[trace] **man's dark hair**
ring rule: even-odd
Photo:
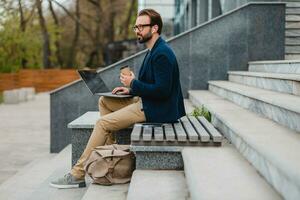
[[[160,35],[162,30],[163,24],[162,19],[159,13],[152,9],[145,9],[141,10],[138,14],[138,16],[143,16],[145,15],[150,17],[150,23],[153,27],[153,25],[158,25],[158,34]]]

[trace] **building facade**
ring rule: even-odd
[[[163,25],[162,36],[166,38],[168,38],[174,35],[173,29],[174,24],[175,8],[175,0],[163,0],[165,1],[157,0],[139,0],[138,8],[138,12],[139,11],[146,8],[151,8],[155,10],[160,13],[163,21]]]
[[[247,3],[255,1],[258,2],[272,2],[276,1],[280,2],[280,0],[175,0],[174,31],[174,35],[178,34],[196,26],[212,19],[218,16],[230,11],[243,5]]]

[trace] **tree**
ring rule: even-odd
[[[73,55],[72,52],[77,50],[73,47],[78,45],[80,57],[86,61],[81,61],[80,65],[91,67],[99,67],[104,65],[103,54],[105,45],[116,40],[124,40],[134,36],[133,34],[129,34],[130,27],[131,27],[137,11],[137,1],[133,0],[129,1],[125,0],[90,0],[75,2],[75,14],[73,11],[66,7],[56,0],[50,0],[61,8],[69,18],[75,22],[74,41],[78,43],[72,42],[73,45],[69,49],[70,55]],[[63,32],[62,40],[67,40],[71,34],[67,29],[71,29],[73,27],[69,27],[70,22],[65,19],[65,24],[61,26],[67,27]],[[77,34],[81,29],[83,34]],[[73,56],[69,56],[71,59]],[[78,41],[75,39],[78,38]]]
[[[77,49],[76,50],[80,35],[80,0],[76,0],[75,7],[76,7],[75,16],[75,18],[78,20],[75,20],[75,29],[73,38],[72,43],[70,50],[70,51],[67,62],[67,66],[71,67],[72,65],[73,67],[74,63],[76,57]]]
[[[36,0],[36,2],[38,13],[39,21],[42,33],[43,39],[43,65],[45,69],[51,68],[51,61],[50,56],[51,58],[50,40],[50,35],[49,35],[45,19],[43,15],[42,2],[42,0]]]
[[[20,29],[22,33],[24,33],[26,32],[27,24],[34,14],[35,7],[35,3],[33,7],[33,8],[30,12],[28,17],[26,18],[23,8],[22,1],[20,0],[18,0],[19,13],[20,17]],[[27,66],[28,61],[26,57],[24,56],[26,51],[26,47],[24,46],[21,47],[22,54],[23,56],[21,58],[21,64],[22,68],[26,68]]]
[[[88,66],[94,68],[105,66],[104,57],[105,49],[108,43],[135,37],[133,32],[129,31],[134,22],[137,11],[137,0],[82,0],[68,1],[64,4],[57,0],[0,0],[0,71],[15,71],[21,68],[48,68],[57,67],[76,68]]]
[[[10,1],[0,0],[0,67],[0,72],[13,72],[19,70],[20,68],[24,68],[24,64],[26,63],[25,68],[40,68],[42,65],[40,61],[41,53],[41,42],[39,34],[39,25],[34,22],[35,13],[34,11],[34,4],[21,4],[22,8],[23,16],[23,25],[21,25],[21,20],[19,2],[17,1]]]
[[[53,19],[54,20],[55,28],[55,42],[54,42],[56,49],[55,53],[57,60],[58,64],[62,67],[64,64],[63,59],[61,53],[60,36],[60,34],[59,27],[60,29],[59,20],[53,7],[52,2],[51,0],[48,0],[49,8],[50,11]]]

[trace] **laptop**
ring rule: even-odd
[[[78,70],[78,72],[84,82],[86,86],[93,95],[102,96],[104,96],[116,98],[126,98],[133,97],[132,95],[116,94],[112,94],[110,90],[110,92],[98,92],[104,89],[102,88],[106,88],[106,86],[100,77],[98,76],[96,71],[88,70]]]

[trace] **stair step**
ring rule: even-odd
[[[26,166],[16,174],[5,182],[1,184],[0,189],[0,199],[8,199],[12,200],[27,199],[31,194],[33,192],[40,187],[40,186],[57,168],[61,163],[70,161],[71,146],[70,145],[67,147],[57,155],[53,157],[53,155],[49,155],[49,156],[39,160],[33,162]]]
[[[287,9],[290,8],[300,8],[300,2],[294,1],[286,3],[286,7]]]
[[[212,124],[227,137],[244,157],[245,157],[284,198],[289,199],[300,199],[300,158],[299,154],[300,150],[300,134],[263,117],[244,109],[239,106],[216,95],[209,91],[190,91],[189,96],[194,105],[203,105],[212,113]]]
[[[300,37],[300,31],[297,29],[287,29],[285,32],[285,36],[288,37]]]
[[[90,184],[90,185],[87,190],[82,199],[83,200],[94,200],[98,199],[109,200],[126,200],[129,184],[122,184],[118,185],[106,186],[94,184]]]
[[[300,22],[286,22],[285,25],[286,30],[289,29],[299,29],[300,27]]]
[[[288,54],[300,54],[300,46],[296,45],[291,46],[287,45],[285,47],[285,53]]]
[[[300,60],[300,54],[285,54],[285,59],[288,60]]]
[[[135,170],[133,174],[128,193],[127,200],[152,200],[156,199],[167,200],[183,200],[187,199],[188,194],[185,180],[183,171],[155,170]]]
[[[299,96],[300,94],[300,74],[291,74],[269,73],[258,72],[238,71],[230,71],[228,72],[229,76],[229,81],[255,87],[286,93],[297,95]]]
[[[273,200],[282,198],[257,172],[243,156],[230,144],[227,143],[218,148],[214,147],[208,147],[204,148],[198,147],[188,147],[183,149],[182,154],[185,168],[184,169],[191,199],[247,199],[266,200],[268,199]]]
[[[193,104],[191,103],[189,99],[184,99],[184,104],[187,115],[188,114],[192,112],[193,112],[194,108]]]
[[[285,40],[285,45],[296,45],[300,44],[300,37],[291,37],[293,38],[286,37]]]
[[[249,62],[249,71],[256,72],[263,72],[282,73],[287,73],[300,74],[300,60],[282,60],[278,61],[261,61]]]
[[[300,20],[300,15],[293,15],[295,14],[292,15],[286,14],[286,18],[285,16],[286,22],[299,22]]]
[[[286,14],[298,14],[299,16],[300,12],[300,8],[295,7],[297,8],[292,7],[294,8],[287,8],[286,10]]]
[[[262,89],[247,86],[227,81],[209,81],[209,90],[222,97],[231,101],[262,116],[266,117],[289,128],[298,131],[300,134],[300,97],[293,95],[280,93]]]
[[[37,188],[30,196],[27,200],[42,200],[40,199],[47,200],[59,199],[66,200],[81,200],[90,184],[89,180],[87,183],[87,187],[82,188],[70,189],[60,189],[54,188],[49,185],[50,182],[64,176],[64,175],[70,171],[71,167],[70,163],[71,157],[71,151],[68,156],[60,163],[58,168]]]

